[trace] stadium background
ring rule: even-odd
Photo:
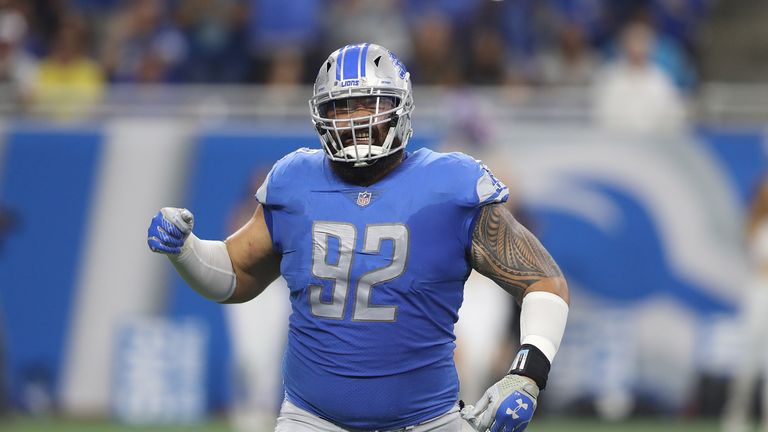
[[[220,306],[205,301],[186,288],[167,262],[147,251],[144,234],[150,217],[163,205],[186,206],[196,214],[196,231],[201,238],[223,238],[254,208],[253,192],[273,162],[296,147],[318,147],[306,105],[315,68],[332,49],[347,43],[371,40],[394,50],[409,68],[415,84],[414,138],[409,146],[465,151],[484,160],[511,187],[515,212],[546,244],[569,279],[574,298],[569,327],[533,430],[717,430],[728,386],[747,346],[739,320],[752,270],[745,230],[747,211],[768,166],[765,147],[767,115],[765,4],[703,0],[607,1],[594,0],[520,1],[125,0],[0,0],[0,417],[2,430],[111,430],[125,423],[141,430],[264,430],[280,401],[279,365],[288,305],[279,283],[248,305]],[[509,365],[514,309],[508,297],[481,277],[470,278],[457,335],[463,398],[473,400]],[[628,73],[624,58],[635,55],[639,72]]]

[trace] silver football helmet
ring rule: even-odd
[[[352,162],[357,166],[365,166],[405,147],[412,133],[410,116],[414,106],[410,76],[405,67],[393,53],[378,45],[365,43],[354,45],[348,45],[333,52],[320,68],[314,86],[313,95],[309,102],[313,122],[328,157],[333,161]]]

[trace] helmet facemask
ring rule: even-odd
[[[390,96],[359,96],[347,98],[331,100],[318,107],[319,120],[316,124],[326,150],[334,161],[355,162],[361,166],[370,164],[373,160],[383,157],[399,149],[401,142],[395,140],[397,127],[399,119],[397,98]]]
[[[313,120],[326,152],[330,159],[339,162],[354,162],[356,166],[366,166],[381,158],[399,150],[405,141],[403,137],[410,134],[409,122],[401,121],[401,113],[407,112],[401,99],[394,95],[361,95],[335,99],[319,104],[313,111]]]

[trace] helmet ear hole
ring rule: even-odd
[[[397,115],[393,115],[389,122],[389,126],[393,128],[397,126],[399,120],[399,116]]]
[[[381,56],[379,56],[374,60],[374,64],[378,67],[381,59]]]

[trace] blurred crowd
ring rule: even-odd
[[[248,83],[285,84],[312,83],[316,67],[331,50],[349,43],[368,41],[387,46],[409,66],[414,84],[458,85],[589,85],[608,63],[618,66],[618,74],[626,74],[628,69],[649,69],[645,80],[661,81],[683,95],[696,87],[697,30],[711,9],[713,0],[481,0],[0,0],[0,83],[8,84],[0,100],[14,100],[26,105],[64,100],[84,106],[99,98],[107,83]]]

